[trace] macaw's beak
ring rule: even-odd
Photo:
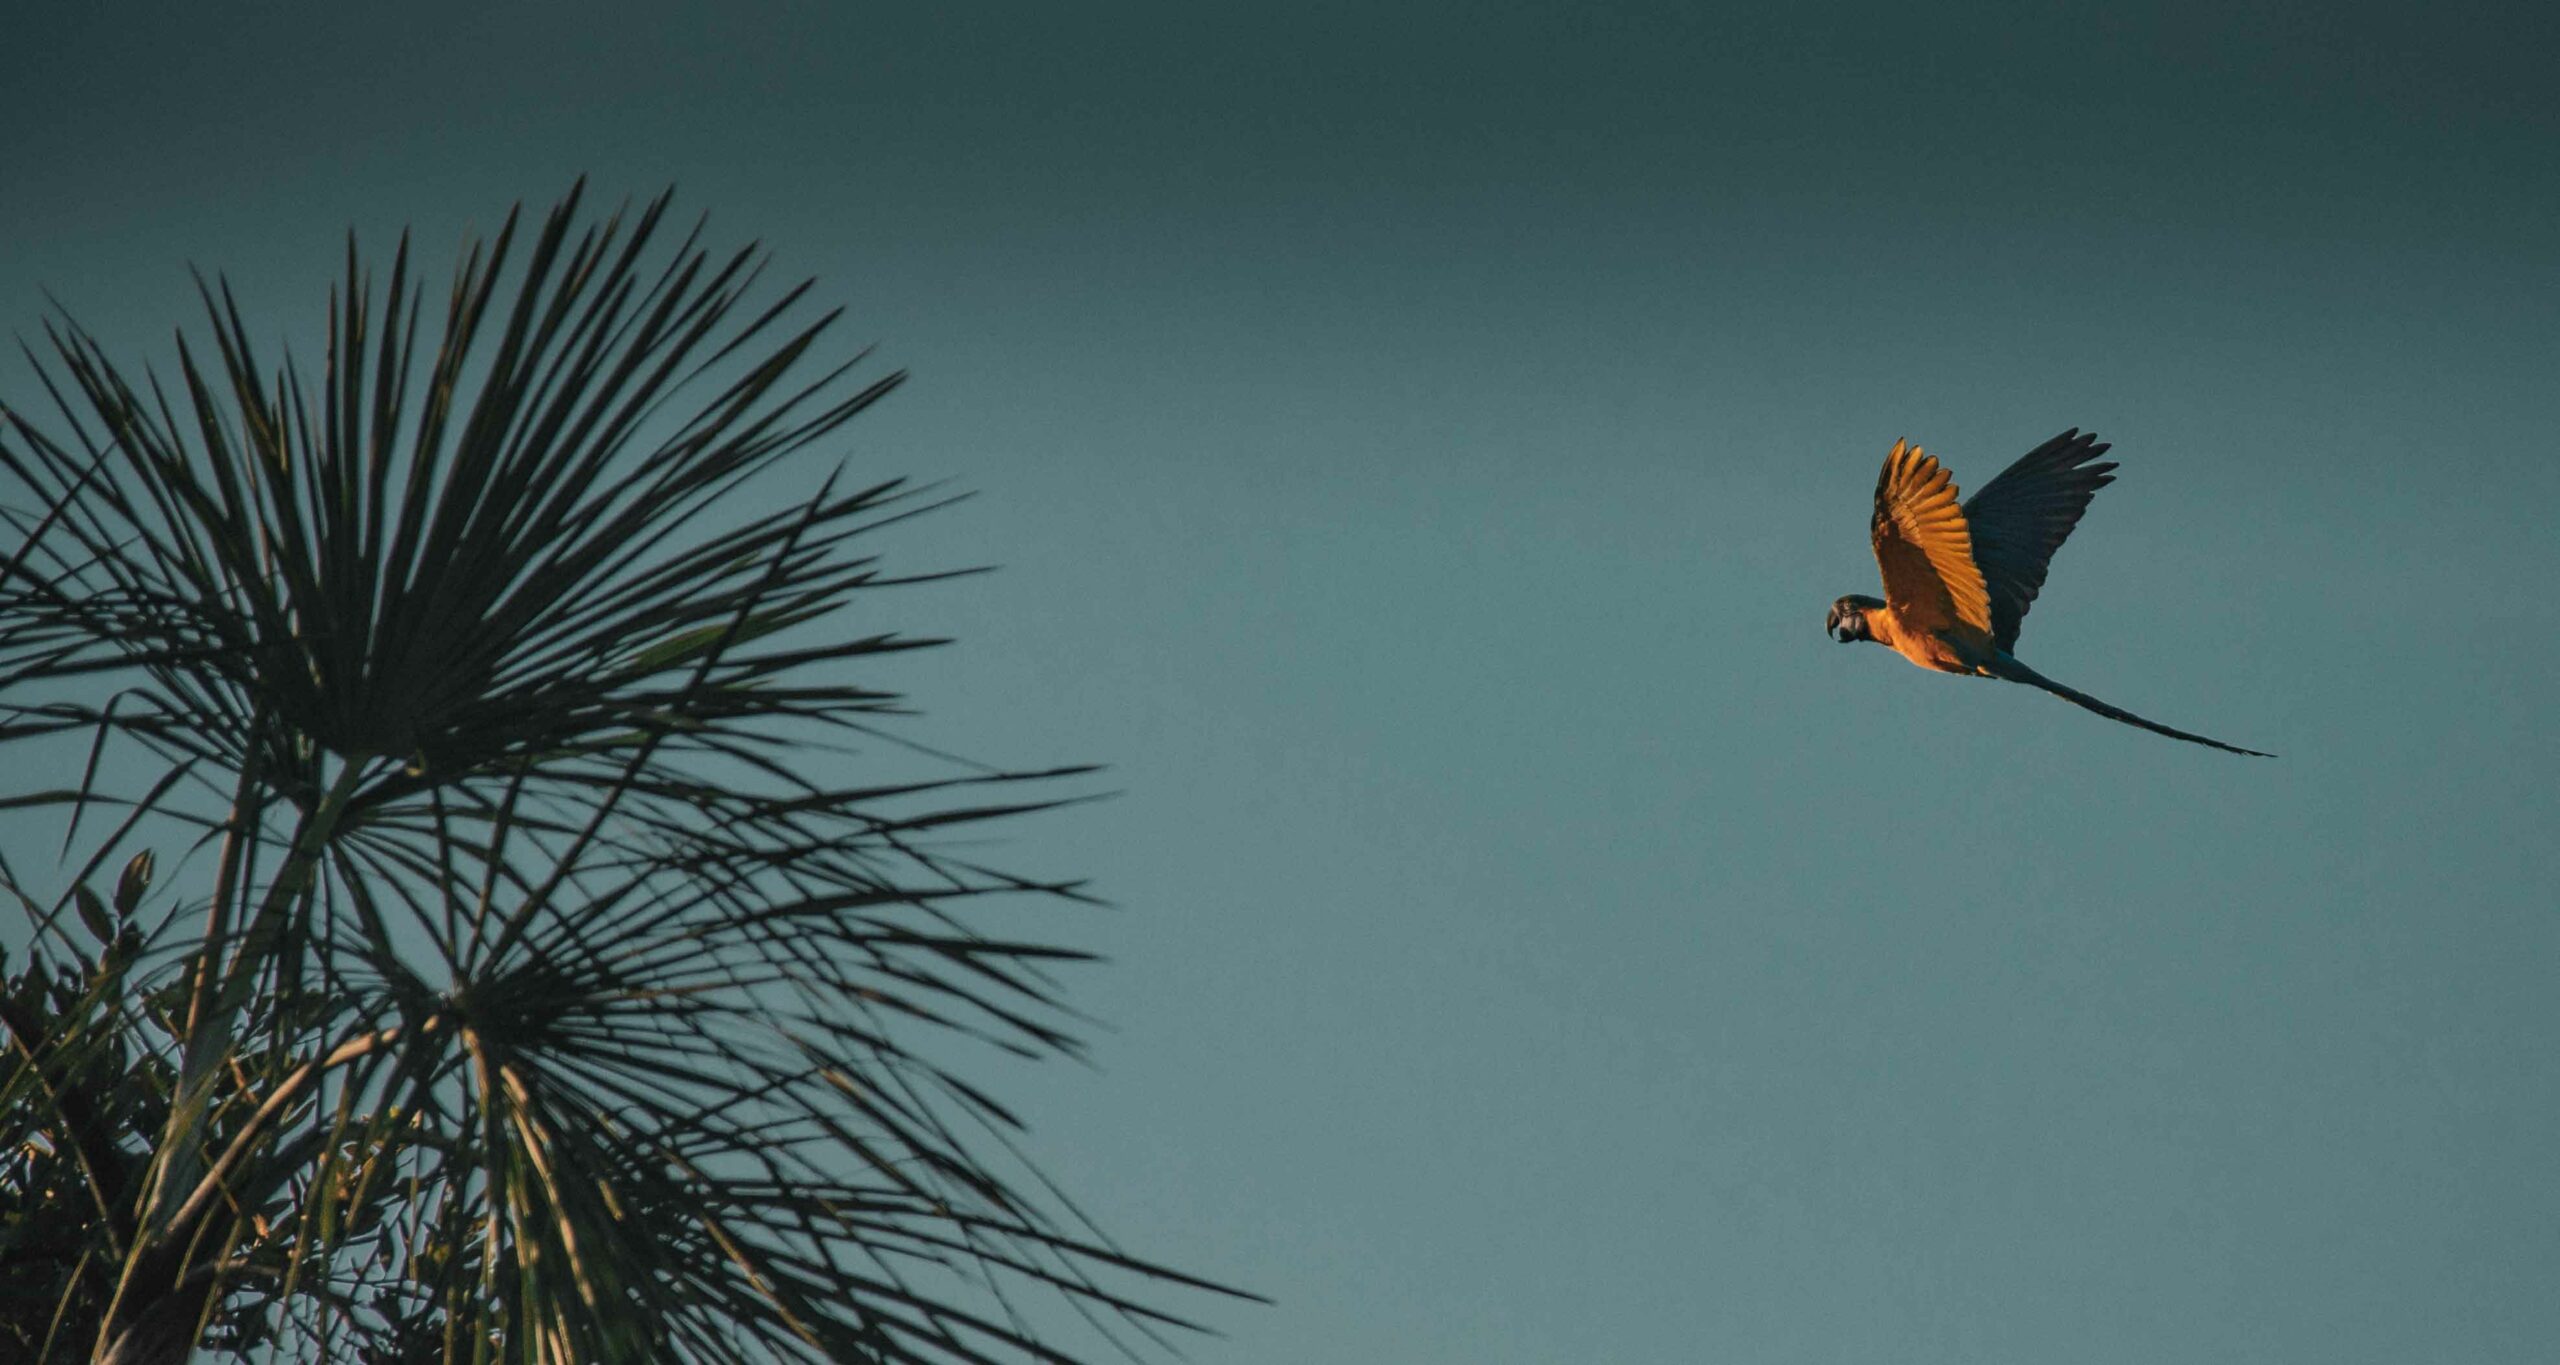
[[[1858,638],[1849,620],[1834,620],[1829,627],[1829,634],[1837,643],[1854,643]]]

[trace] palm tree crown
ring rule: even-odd
[[[1033,788],[1082,771],[897,770],[852,786],[816,781],[802,755],[831,738],[878,747],[899,698],[855,677],[881,656],[937,643],[873,625],[877,591],[906,582],[867,553],[866,532],[940,504],[931,490],[831,476],[782,509],[741,512],[737,491],[831,436],[900,380],[810,361],[836,314],[796,322],[806,283],[750,309],[764,260],[754,247],[715,258],[693,233],[659,253],[667,199],[587,222],[574,189],[523,243],[517,216],[461,260],[439,318],[429,318],[403,241],[380,293],[352,242],[318,371],[262,365],[227,286],[202,285],[214,350],[180,344],[174,378],[128,379],[74,323],[47,324],[46,417],[0,408],[1,511],[17,533],[0,576],[0,806],[60,813],[67,875],[54,890],[0,866],[29,927],[0,984],[0,1355],[39,1361],[181,1362],[196,1347],[375,1362],[1072,1360],[1015,1307],[1021,1288],[1050,1288],[1124,1349],[1178,1320],[1141,1299],[1147,1285],[1211,1286],[1118,1252],[1011,1155],[1014,1116],[952,1069],[956,1036],[1031,1056],[1074,1049],[1047,965],[1083,956],[1002,925],[1079,892],[960,858],[938,832],[1053,804]]]

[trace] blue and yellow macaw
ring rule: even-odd
[[[2100,715],[2167,736],[2239,754],[2273,756],[2154,723],[2044,677],[2015,658],[2012,652],[2023,619],[2043,584],[2051,557],[2073,530],[2096,491],[2111,482],[2116,464],[2098,459],[2110,446],[2074,428],[2030,451],[1961,505],[1950,475],[1920,448],[1897,440],[1876,486],[1871,532],[1886,598],[1841,596],[1831,607],[1826,628],[1838,642],[1871,641],[1886,645],[1921,667],[1958,674],[1999,678],[2039,688]]]

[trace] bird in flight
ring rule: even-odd
[[[1921,667],[1964,675],[2000,678],[2038,688],[2098,714],[2169,737],[2249,756],[2274,756],[2155,723],[2044,677],[2013,657],[2019,627],[2044,582],[2050,558],[2073,530],[2096,491],[2111,482],[2116,463],[2098,460],[2110,446],[2073,428],[2032,450],[1962,503],[1949,474],[1920,448],[1898,440],[1880,473],[1870,533],[1886,591],[1884,600],[1852,593],[1831,605],[1826,629],[1837,642],[1871,641],[1885,645]]]

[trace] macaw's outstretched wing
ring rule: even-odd
[[[1992,623],[1988,592],[1976,563],[1973,542],[1950,475],[1920,449],[1898,440],[1882,470],[1876,491],[1871,533],[1887,599],[1899,626],[1934,633],[1961,624],[1988,632]]]
[[[2112,481],[2113,462],[2097,462],[2109,445],[2070,429],[2026,454],[1968,499],[1961,509],[1972,533],[1972,552],[1988,591],[1992,634],[1999,649],[2013,650],[2022,621],[2044,583],[2050,558],[2072,531],[2096,491]]]
[[[2269,753],[2244,748],[2156,723],[2049,679],[2004,653],[1988,665],[1994,676],[2040,689],[2102,716],[2165,736],[2241,755],[2275,757]]]

